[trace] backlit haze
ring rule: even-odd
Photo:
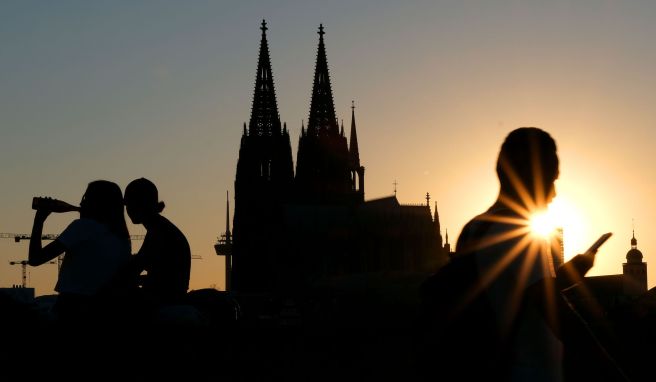
[[[583,251],[605,231],[615,233],[599,252],[591,275],[621,273],[633,228],[648,268],[650,289],[656,282],[656,154],[656,46],[656,3],[648,1],[369,1],[125,1],[109,2],[59,1],[55,2],[3,1],[0,6],[0,171],[1,178],[0,233],[30,233],[34,214],[30,207],[32,196],[50,196],[78,203],[89,181],[106,178],[124,187],[138,176],[153,180],[167,206],[163,213],[186,234],[194,255],[190,288],[224,287],[222,258],[215,256],[213,245],[225,226],[226,189],[232,196],[242,125],[249,119],[261,31],[260,22],[265,19],[280,117],[290,131],[294,159],[302,120],[307,121],[320,23],[324,24],[326,48],[337,116],[348,128],[354,99],[361,163],[366,167],[365,199],[393,195],[395,181],[400,202],[424,204],[427,191],[437,203],[442,227],[453,246],[464,223],[490,205],[497,196],[496,157],[505,135],[518,126],[537,126],[549,132],[557,141],[561,165],[557,189],[559,202],[571,222],[564,223],[566,258]],[[0,287],[21,283],[21,267],[9,265],[9,261],[27,259],[28,243],[0,238]],[[53,293],[57,271],[56,264],[29,268],[29,283],[39,295]],[[60,233],[77,214],[52,214],[45,224],[44,233]],[[143,227],[128,224],[132,234],[145,234]],[[133,240],[134,253],[142,243]]]

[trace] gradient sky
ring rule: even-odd
[[[294,158],[302,121],[308,117],[319,25],[323,23],[337,118],[350,125],[351,100],[355,100],[361,160],[366,168],[366,199],[389,196],[396,182],[401,203],[423,204],[426,191],[437,201],[442,225],[454,243],[465,222],[488,207],[497,196],[498,185],[494,169],[498,149],[506,134],[518,126],[537,126],[549,131],[557,141],[561,163],[558,193],[578,217],[576,227],[565,233],[566,255],[582,252],[604,231],[615,234],[601,250],[591,275],[621,273],[633,228],[648,266],[650,288],[656,284],[656,156],[653,151],[656,140],[656,3],[649,1],[400,1],[111,1],[20,1],[0,2],[0,172],[1,178],[0,233],[30,233],[34,214],[30,207],[32,196],[47,195],[77,203],[90,180],[107,179],[124,186],[139,176],[155,181],[167,205],[163,213],[187,234],[193,253],[204,259],[192,261],[191,288],[223,287],[223,265],[212,249],[218,235],[225,230],[225,191],[232,193],[242,124],[249,120],[262,20],[267,19],[269,45],[280,115],[291,132]],[[28,244],[1,239],[0,287],[21,283],[20,268],[7,262],[27,258]],[[37,295],[54,293],[56,265],[29,268],[29,285],[37,288]],[[43,232],[58,233],[77,215],[63,214],[48,218]],[[129,225],[132,234],[144,234],[143,227]]]

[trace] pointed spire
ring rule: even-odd
[[[438,211],[437,207],[437,203],[435,200],[434,205],[434,210],[433,221],[436,231],[438,235],[441,235],[441,228]]]
[[[626,258],[628,263],[642,263],[643,256],[640,250],[637,249],[637,240],[635,237],[635,228],[633,228],[632,231],[631,248],[627,253]]]
[[[448,245],[449,243],[448,229],[445,229],[445,239],[446,243],[444,243]]]
[[[244,121],[243,128],[243,135],[246,136],[247,136],[247,129],[246,124]]]
[[[344,137],[342,136],[344,136],[344,123],[342,119],[341,124],[340,136]]]
[[[350,136],[349,147],[349,153],[351,161],[352,166],[357,167],[361,166],[360,165],[359,151],[357,138],[356,125],[354,111],[355,107],[354,102],[352,99],[352,107],[351,105],[352,112],[352,116]],[[396,184],[395,186],[395,195],[396,193]]]
[[[317,54],[311,104],[308,126],[308,134],[319,135],[335,135],[339,134],[338,125],[335,114],[334,104],[324,43],[323,35],[325,34],[322,23],[320,24],[319,31],[319,44]]]
[[[249,131],[251,135],[272,135],[280,132],[280,120],[278,112],[277,104],[269,54],[268,44],[266,36],[266,21],[263,19],[261,27],[262,32],[258,63],[250,122],[249,123]]]
[[[231,234],[230,230],[229,213],[230,209],[229,204],[229,191],[226,191],[226,239],[226,243],[230,243]]]
[[[305,129],[304,122],[302,119],[301,135],[301,136],[305,136]]]

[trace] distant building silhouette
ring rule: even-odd
[[[12,288],[0,288],[0,293],[4,293],[15,301],[19,303],[28,304],[33,303],[35,298],[35,289],[30,287],[26,287],[21,285],[12,285]]]
[[[637,241],[634,233],[631,239],[631,247],[626,256],[627,262],[623,264],[623,274],[592,276],[585,277],[581,286],[572,290],[570,298],[577,306],[588,308],[593,307],[602,311],[607,311],[617,308],[642,296],[647,293],[647,263],[643,262],[643,255],[637,248]],[[591,312],[597,315],[598,312]]]
[[[623,289],[625,294],[629,296],[638,296],[644,294],[647,290],[647,264],[641,260],[643,260],[643,256],[640,250],[637,249],[637,240],[635,237],[635,231],[633,234],[631,241],[631,249],[627,252],[626,257],[627,262],[623,264]]]
[[[366,272],[429,272],[446,261],[436,204],[434,216],[430,210],[430,196],[425,205],[409,206],[400,204],[395,196],[364,202],[364,167],[360,162],[354,103],[351,107],[350,141],[346,138],[343,122],[340,129],[336,117],[325,47],[323,25],[319,27],[319,40],[308,124],[301,126],[295,174],[288,129],[280,122],[266,35],[267,26],[263,20],[259,56],[250,121],[242,135],[235,182],[235,205],[232,238],[232,270],[230,287],[239,292],[295,291],[322,278]],[[217,254],[226,254],[226,238],[217,247]]]
[[[554,269],[558,269],[562,265],[564,264],[564,229],[561,227],[557,227],[555,233],[554,242],[552,246],[552,260],[554,264]]]
[[[231,291],[232,278],[232,236],[230,228],[230,219],[229,221],[230,212],[229,193],[226,191],[226,230],[218,239],[216,244],[214,245],[217,255],[225,257],[225,272],[224,276],[225,282],[225,291]]]

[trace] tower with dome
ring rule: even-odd
[[[623,264],[623,284],[624,294],[631,296],[638,296],[644,294],[647,290],[647,263],[643,261],[643,254],[637,247],[637,240],[635,237],[635,231],[633,231],[633,235],[631,241],[631,249],[627,252],[626,257],[627,262]]]

